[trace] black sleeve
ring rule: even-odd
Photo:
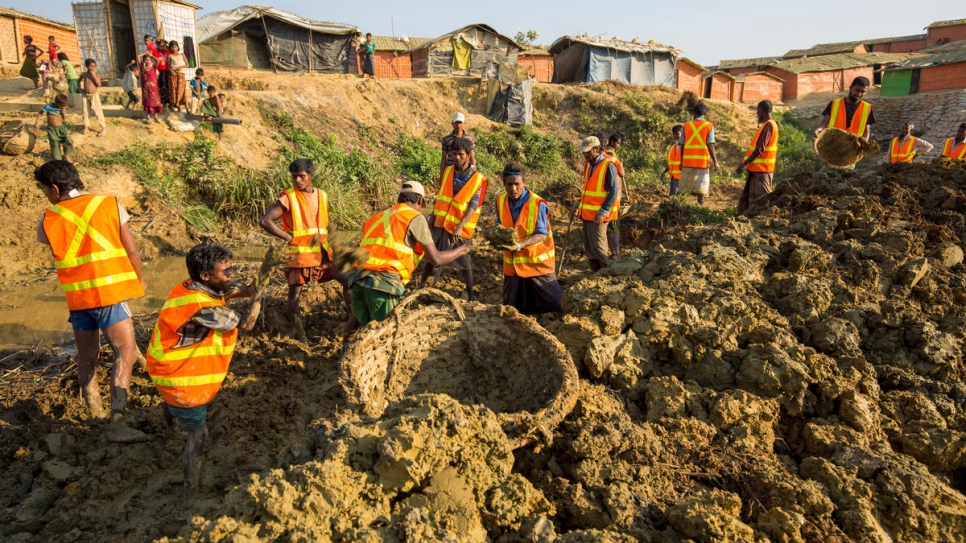
[[[822,112],[823,117],[824,116],[829,115],[831,114],[832,102],[829,102],[829,103],[826,107]]]

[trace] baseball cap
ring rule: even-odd
[[[452,118],[452,122],[465,122],[465,117],[463,113],[459,112],[455,113]]]
[[[599,139],[595,136],[590,136],[583,139],[581,142],[580,152],[585,152],[589,151],[595,147],[600,147],[600,143]]]
[[[402,188],[399,194],[410,193],[415,193],[420,196],[425,197],[425,193],[424,188],[422,184],[416,181],[406,181],[402,184]]]

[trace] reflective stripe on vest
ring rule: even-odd
[[[225,331],[209,330],[199,342],[188,346],[176,347],[181,338],[179,331],[201,308],[225,306],[225,300],[202,291],[188,288],[190,280],[173,287],[159,315],[146,355],[148,374],[168,405],[184,408],[196,407],[208,404],[214,398],[226,376],[237,338],[237,330]]]
[[[368,219],[364,226],[362,239],[360,246],[369,251],[369,257],[361,266],[365,269],[375,271],[390,271],[399,274],[404,285],[408,283],[412,274],[416,267],[416,251],[405,244],[405,237],[412,220],[419,216],[419,212],[405,203],[400,203]]]
[[[447,166],[443,174],[440,187],[435,198],[433,214],[434,218],[434,226],[445,228],[447,232],[454,233],[459,223],[463,220],[473,196],[478,192],[480,193],[477,207],[473,214],[464,226],[461,236],[466,239],[470,239],[475,231],[483,205],[488,183],[486,178],[477,171],[471,176],[458,193],[454,195],[454,183],[455,167]]]
[[[911,163],[916,155],[913,149],[916,141],[915,137],[910,136],[905,143],[900,146],[898,137],[893,138],[890,148],[890,163],[902,162]]]
[[[700,121],[694,120],[685,124],[684,131],[684,144],[681,164],[682,168],[704,169],[710,167],[710,154],[707,142],[713,124],[707,121]]]
[[[676,143],[670,147],[667,153],[667,159],[668,171],[671,179],[680,179],[681,173],[682,147],[677,143]]]
[[[138,277],[120,238],[120,220],[116,198],[91,195],[82,195],[77,197],[62,201],[48,209],[45,213],[42,225],[55,259],[55,267],[70,310],[81,310],[108,306],[145,295]]]
[[[951,138],[946,140],[942,156],[944,156],[956,159],[966,159],[966,141],[953,148],[954,140],[955,139]]]
[[[548,216],[547,236],[542,242],[526,247],[518,251],[503,251],[503,271],[506,276],[535,277],[553,273],[555,269],[555,251]],[[497,204],[498,218],[501,225],[515,230],[517,242],[522,242],[535,233],[540,204],[546,205],[544,200],[529,190],[530,197],[521,210],[516,222],[513,221],[508,198],[506,194],[499,196]]]
[[[331,260],[333,256],[332,250],[328,242],[328,203],[327,194],[319,188],[315,188],[315,196],[318,200],[318,211],[316,216],[310,218],[310,208],[306,196],[300,191],[293,187],[282,193],[288,196],[289,209],[282,217],[283,230],[291,234],[293,238],[286,247],[286,253],[294,258],[287,263],[287,267],[316,267],[322,264],[322,249],[326,251]],[[313,243],[313,238],[319,236],[317,243]]]
[[[769,173],[774,172],[777,158],[778,142],[778,128],[777,123],[770,119],[760,126],[756,134],[748,151],[746,152],[745,159],[751,156],[755,149],[758,141],[766,125],[771,125],[772,131],[769,141],[765,143],[764,152],[746,166],[747,171]]]
[[[841,129],[860,137],[864,135],[867,122],[871,109],[871,104],[861,100],[853,115],[850,123],[846,125],[846,112],[845,99],[841,98],[832,101],[832,106],[829,119],[828,127]]]
[[[584,177],[585,181],[579,205],[578,213],[582,220],[593,221],[605,202],[609,193],[605,189],[605,182],[609,164],[613,162],[612,159],[604,157],[592,170],[589,162],[585,164]],[[619,206],[619,195],[616,178],[612,189],[617,193],[608,213],[604,218],[605,223],[616,219]]]

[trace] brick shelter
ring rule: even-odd
[[[554,70],[554,61],[553,57],[546,48],[540,47],[535,47],[525,50],[519,54],[517,62],[528,69],[530,74],[536,81],[546,83],[552,82]]]
[[[375,77],[388,79],[399,78],[412,78],[412,63],[411,56],[407,51],[426,42],[430,38],[418,38],[383,36],[373,36],[376,46],[374,61]],[[357,73],[362,75],[362,68],[364,60],[364,52],[358,52]]]
[[[882,96],[903,96],[916,93],[966,89],[966,41],[954,41],[941,46],[936,46],[925,49],[918,55],[890,66],[885,72],[883,78]]]
[[[870,52],[903,53],[907,53],[919,51],[927,46],[927,34],[914,35],[868,40],[865,42]]]
[[[849,53],[856,54],[861,54],[869,52],[864,41],[852,41],[850,42],[842,42],[821,44],[817,44],[807,49],[791,50],[785,53],[782,57],[783,60],[791,60],[801,58],[806,58],[819,56],[843,54]]]
[[[33,43],[46,53],[40,59],[47,60],[47,53],[48,36],[53,35],[57,43],[73,64],[81,64],[83,60],[78,45],[77,35],[74,26],[0,6],[0,62],[7,64],[20,64],[23,60],[23,36],[28,35],[34,39]]]
[[[786,60],[764,67],[763,71],[778,77],[784,81],[782,100],[796,99],[814,93],[838,93],[846,90],[853,79],[860,76],[873,80],[875,70],[879,67],[899,62],[908,58],[906,54],[878,53],[856,54],[847,54],[832,55]]]
[[[735,86],[734,101],[739,102],[749,102],[756,103],[762,100],[770,100],[774,103],[782,102],[784,82],[781,78],[766,72],[755,72],[753,73],[744,73],[737,76]]]
[[[675,67],[675,87],[683,92],[689,91],[700,97],[703,96],[703,79],[702,74],[708,71],[705,67],[690,60],[684,57],[679,57],[676,62]]]
[[[934,22],[926,27],[927,33],[927,46],[941,45],[952,42],[966,40],[966,19],[959,19],[955,20],[950,20]]]
[[[734,101],[733,98],[735,78],[729,74],[720,70],[714,72],[703,74],[703,98],[725,101]]]
[[[719,62],[718,69],[735,76],[745,73],[752,73],[759,72],[763,66],[767,66],[780,60],[780,57],[761,57],[759,58],[728,60],[722,60]]]

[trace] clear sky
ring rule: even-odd
[[[966,3],[961,0],[857,0],[853,1],[817,0],[768,2],[740,0],[714,2],[705,0],[651,2],[620,0],[590,2],[573,0],[537,1],[486,0],[475,2],[460,0],[401,1],[397,0],[326,1],[279,0],[269,5],[313,19],[349,24],[376,35],[403,35],[417,37],[435,37],[471,23],[484,23],[511,37],[519,31],[532,29],[540,33],[537,42],[548,45],[560,36],[584,34],[609,38],[652,40],[679,48],[691,59],[705,65],[716,65],[719,60],[780,55],[791,49],[807,48],[815,44],[923,33],[926,25],[934,21],[966,18]],[[3,5],[59,21],[72,23],[71,0],[3,0]],[[199,15],[242,5],[238,0],[191,0],[204,8]]]

